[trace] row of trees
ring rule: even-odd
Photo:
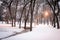
[[[10,20],[11,23],[13,28],[14,26],[15,28],[16,24],[17,20],[19,23],[19,28],[21,28],[21,22],[24,22],[24,29],[27,29],[27,26],[26,25],[28,21],[30,23],[30,27],[29,28],[31,32],[32,30],[32,23],[36,21],[37,21],[37,25],[41,20],[41,23],[43,18],[47,20],[47,24],[49,19],[50,20],[51,20],[53,25],[54,25],[54,28],[57,22],[57,28],[59,28],[59,19],[58,21],[59,17],[58,19],[59,14],[59,10],[60,10],[58,2],[60,1],[58,0],[59,1],[55,0],[1,0],[2,2],[1,6],[0,4],[1,8],[3,7],[3,9],[2,10],[6,9],[4,10],[7,10],[2,13],[2,11],[1,12],[4,17],[3,20],[4,18],[4,22],[5,20],[8,24]],[[50,12],[48,17],[45,18],[44,14],[45,16],[44,12],[47,11]],[[52,20],[50,19],[52,18]],[[48,5],[48,6],[47,7],[47,5]],[[50,11],[48,11],[48,10],[49,10]],[[57,11],[57,12],[56,13],[56,11]]]
[[[53,15],[53,19],[52,23],[54,27],[56,27],[56,23],[57,23],[57,27],[59,30],[59,21],[60,9],[60,5],[59,7],[60,3],[59,5],[60,0],[49,0],[51,1],[47,0],[46,0],[52,11]]]
[[[2,7],[6,8],[7,12],[3,12],[7,14],[5,15],[5,19],[8,24],[10,20],[12,22],[12,28],[13,26],[16,26],[16,21],[18,20],[16,19],[17,18],[16,15],[21,15],[19,16],[19,22],[20,24],[19,24],[20,25],[19,28],[21,28],[22,17],[24,19],[24,22],[25,22],[25,26],[24,26],[24,29],[26,29],[26,24],[28,19],[30,17],[30,31],[32,31],[32,22],[33,22],[33,11],[34,11],[35,3],[36,0],[1,0],[3,3],[2,3]],[[22,5],[22,6],[19,10],[21,12],[19,14],[16,13],[18,12],[18,6],[20,7]],[[21,3],[19,4],[19,3]],[[30,16],[28,17],[28,16]],[[13,6],[14,5],[14,6]],[[22,8],[22,9],[21,8]],[[21,10],[21,11],[20,10]]]

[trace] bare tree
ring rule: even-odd
[[[56,23],[57,23],[57,27],[59,30],[59,22],[58,18],[59,12],[60,8],[59,10],[59,5],[58,4],[59,0],[50,0],[52,1],[46,0],[53,12],[53,21],[54,27],[56,27]],[[57,13],[56,11],[57,9]]]
[[[21,27],[21,23],[22,17],[24,13],[23,13],[26,7],[30,2],[29,0],[27,3],[25,3],[21,12],[21,15],[19,21],[20,21],[19,26],[20,29]],[[25,23],[26,23],[26,22],[25,21]],[[25,25],[26,27],[26,24]]]
[[[32,27],[33,17],[33,13],[35,5],[35,1],[37,0],[31,0],[31,5],[30,3],[31,7],[31,16],[30,27],[30,31],[32,31]]]

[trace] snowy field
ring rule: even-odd
[[[30,31],[26,33],[15,35],[17,36],[8,37],[10,38],[2,39],[3,40],[60,40],[60,29],[53,28],[53,26],[45,24],[46,25],[42,24],[38,24],[40,25],[35,25],[32,31],[30,33]],[[25,29],[21,29],[9,27],[7,27],[12,25],[8,24],[10,25],[4,24],[8,26],[6,27],[0,27],[0,38],[5,37],[9,35],[16,33],[14,32],[19,32]],[[2,25],[1,23],[0,25]]]
[[[3,23],[2,25],[0,22],[0,38],[3,38],[16,33],[20,32],[24,30],[23,28],[19,29],[18,27],[11,27],[11,24],[7,24]]]

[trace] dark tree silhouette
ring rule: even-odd
[[[33,17],[33,13],[35,5],[35,1],[37,0],[31,0],[31,5],[30,3],[31,7],[31,16],[30,27],[30,31],[32,31],[32,27]]]
[[[60,9],[59,6],[58,2],[60,1],[58,0],[49,0],[51,1],[47,0],[46,0],[51,9],[52,9],[53,13],[53,26],[56,27],[56,22],[57,24],[57,29],[59,29],[59,22],[58,18]],[[57,13],[56,11],[57,9]]]

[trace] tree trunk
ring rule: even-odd
[[[33,17],[33,13],[35,5],[35,1],[37,0],[31,0],[31,16],[30,27],[30,31],[32,31],[32,27]],[[33,3],[33,1],[34,1],[34,2]]]
[[[13,18],[12,21],[12,28],[14,26],[13,23]]]
[[[21,28],[21,19],[18,21],[20,21],[19,24],[19,28]]]
[[[57,25],[57,29],[59,29],[59,21],[57,15],[56,17]]]
[[[14,28],[16,25],[16,15],[17,11],[18,1],[16,1],[16,6],[15,15],[14,20],[15,18],[14,23]]]
[[[25,24],[24,29],[26,29],[26,25],[27,21],[25,18]]]

